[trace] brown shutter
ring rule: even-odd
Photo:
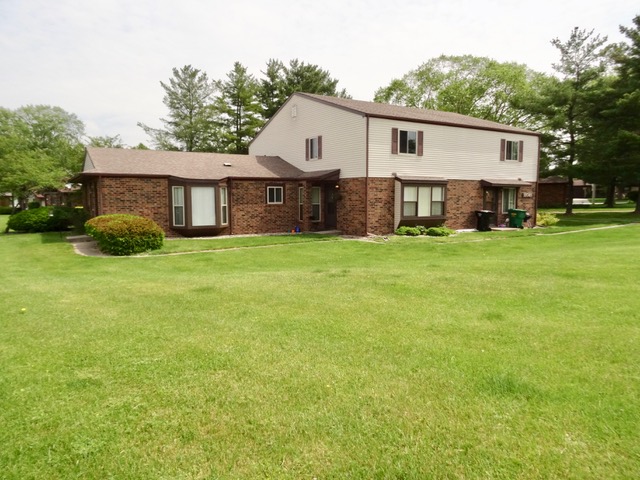
[[[424,134],[423,136],[423,131],[418,131],[417,134],[418,137],[417,156],[423,156],[423,140]]]
[[[322,136],[318,136],[317,139],[318,145],[317,143],[318,159],[322,159]]]
[[[398,154],[398,129],[396,128],[392,128],[391,152],[393,154]]]
[[[518,162],[523,162],[524,143],[523,141],[519,141]]]
[[[500,161],[504,161],[505,159],[506,141],[505,139],[501,139],[500,148]]]
[[[305,139],[305,160],[307,160],[307,162],[310,158],[310,141],[307,137],[307,139]]]

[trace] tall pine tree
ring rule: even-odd
[[[180,68],[172,68],[173,75],[168,83],[160,82],[165,92],[163,102],[169,111],[168,118],[160,119],[165,128],[156,129],[139,122],[138,124],[151,138],[153,143],[157,148],[165,150],[198,151],[215,151],[218,147],[218,133],[215,120],[215,111],[212,106],[215,89],[214,83],[209,80],[207,74],[189,65]]]

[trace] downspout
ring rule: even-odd
[[[537,161],[536,172],[537,170],[536,177],[536,183],[534,195],[535,195],[533,218],[533,225],[536,226],[537,213],[538,209],[539,193],[540,171],[540,165],[541,143],[541,137],[539,134],[538,139],[538,148]]]
[[[365,163],[365,236],[367,236],[369,232],[369,167],[369,122],[370,118],[368,114],[365,115],[366,121],[366,140]]]

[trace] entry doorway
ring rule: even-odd
[[[324,193],[325,201],[325,220],[324,225],[325,229],[330,230],[337,228],[337,203],[339,195],[339,191],[335,183],[325,183]]]

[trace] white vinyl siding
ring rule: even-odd
[[[215,197],[215,187],[199,187],[191,186],[191,210],[192,226],[216,226]]]
[[[505,132],[500,132],[440,125],[422,124],[413,122],[388,119],[370,118],[369,176],[388,178],[397,175],[433,177],[445,178],[450,180],[517,179],[528,182],[537,182],[538,137],[534,135],[508,134],[511,140],[524,142],[523,162],[500,162],[500,141],[506,136]],[[393,155],[391,147],[391,128],[412,131],[424,131],[423,157]]]
[[[351,112],[299,96],[294,95],[282,109],[263,128],[249,146],[249,155],[275,155],[306,172],[340,169],[340,178],[360,178],[366,176],[366,118],[359,114]],[[306,161],[305,156],[305,140],[322,136],[322,161]],[[292,117],[290,113],[294,104],[296,108],[296,116]]]

